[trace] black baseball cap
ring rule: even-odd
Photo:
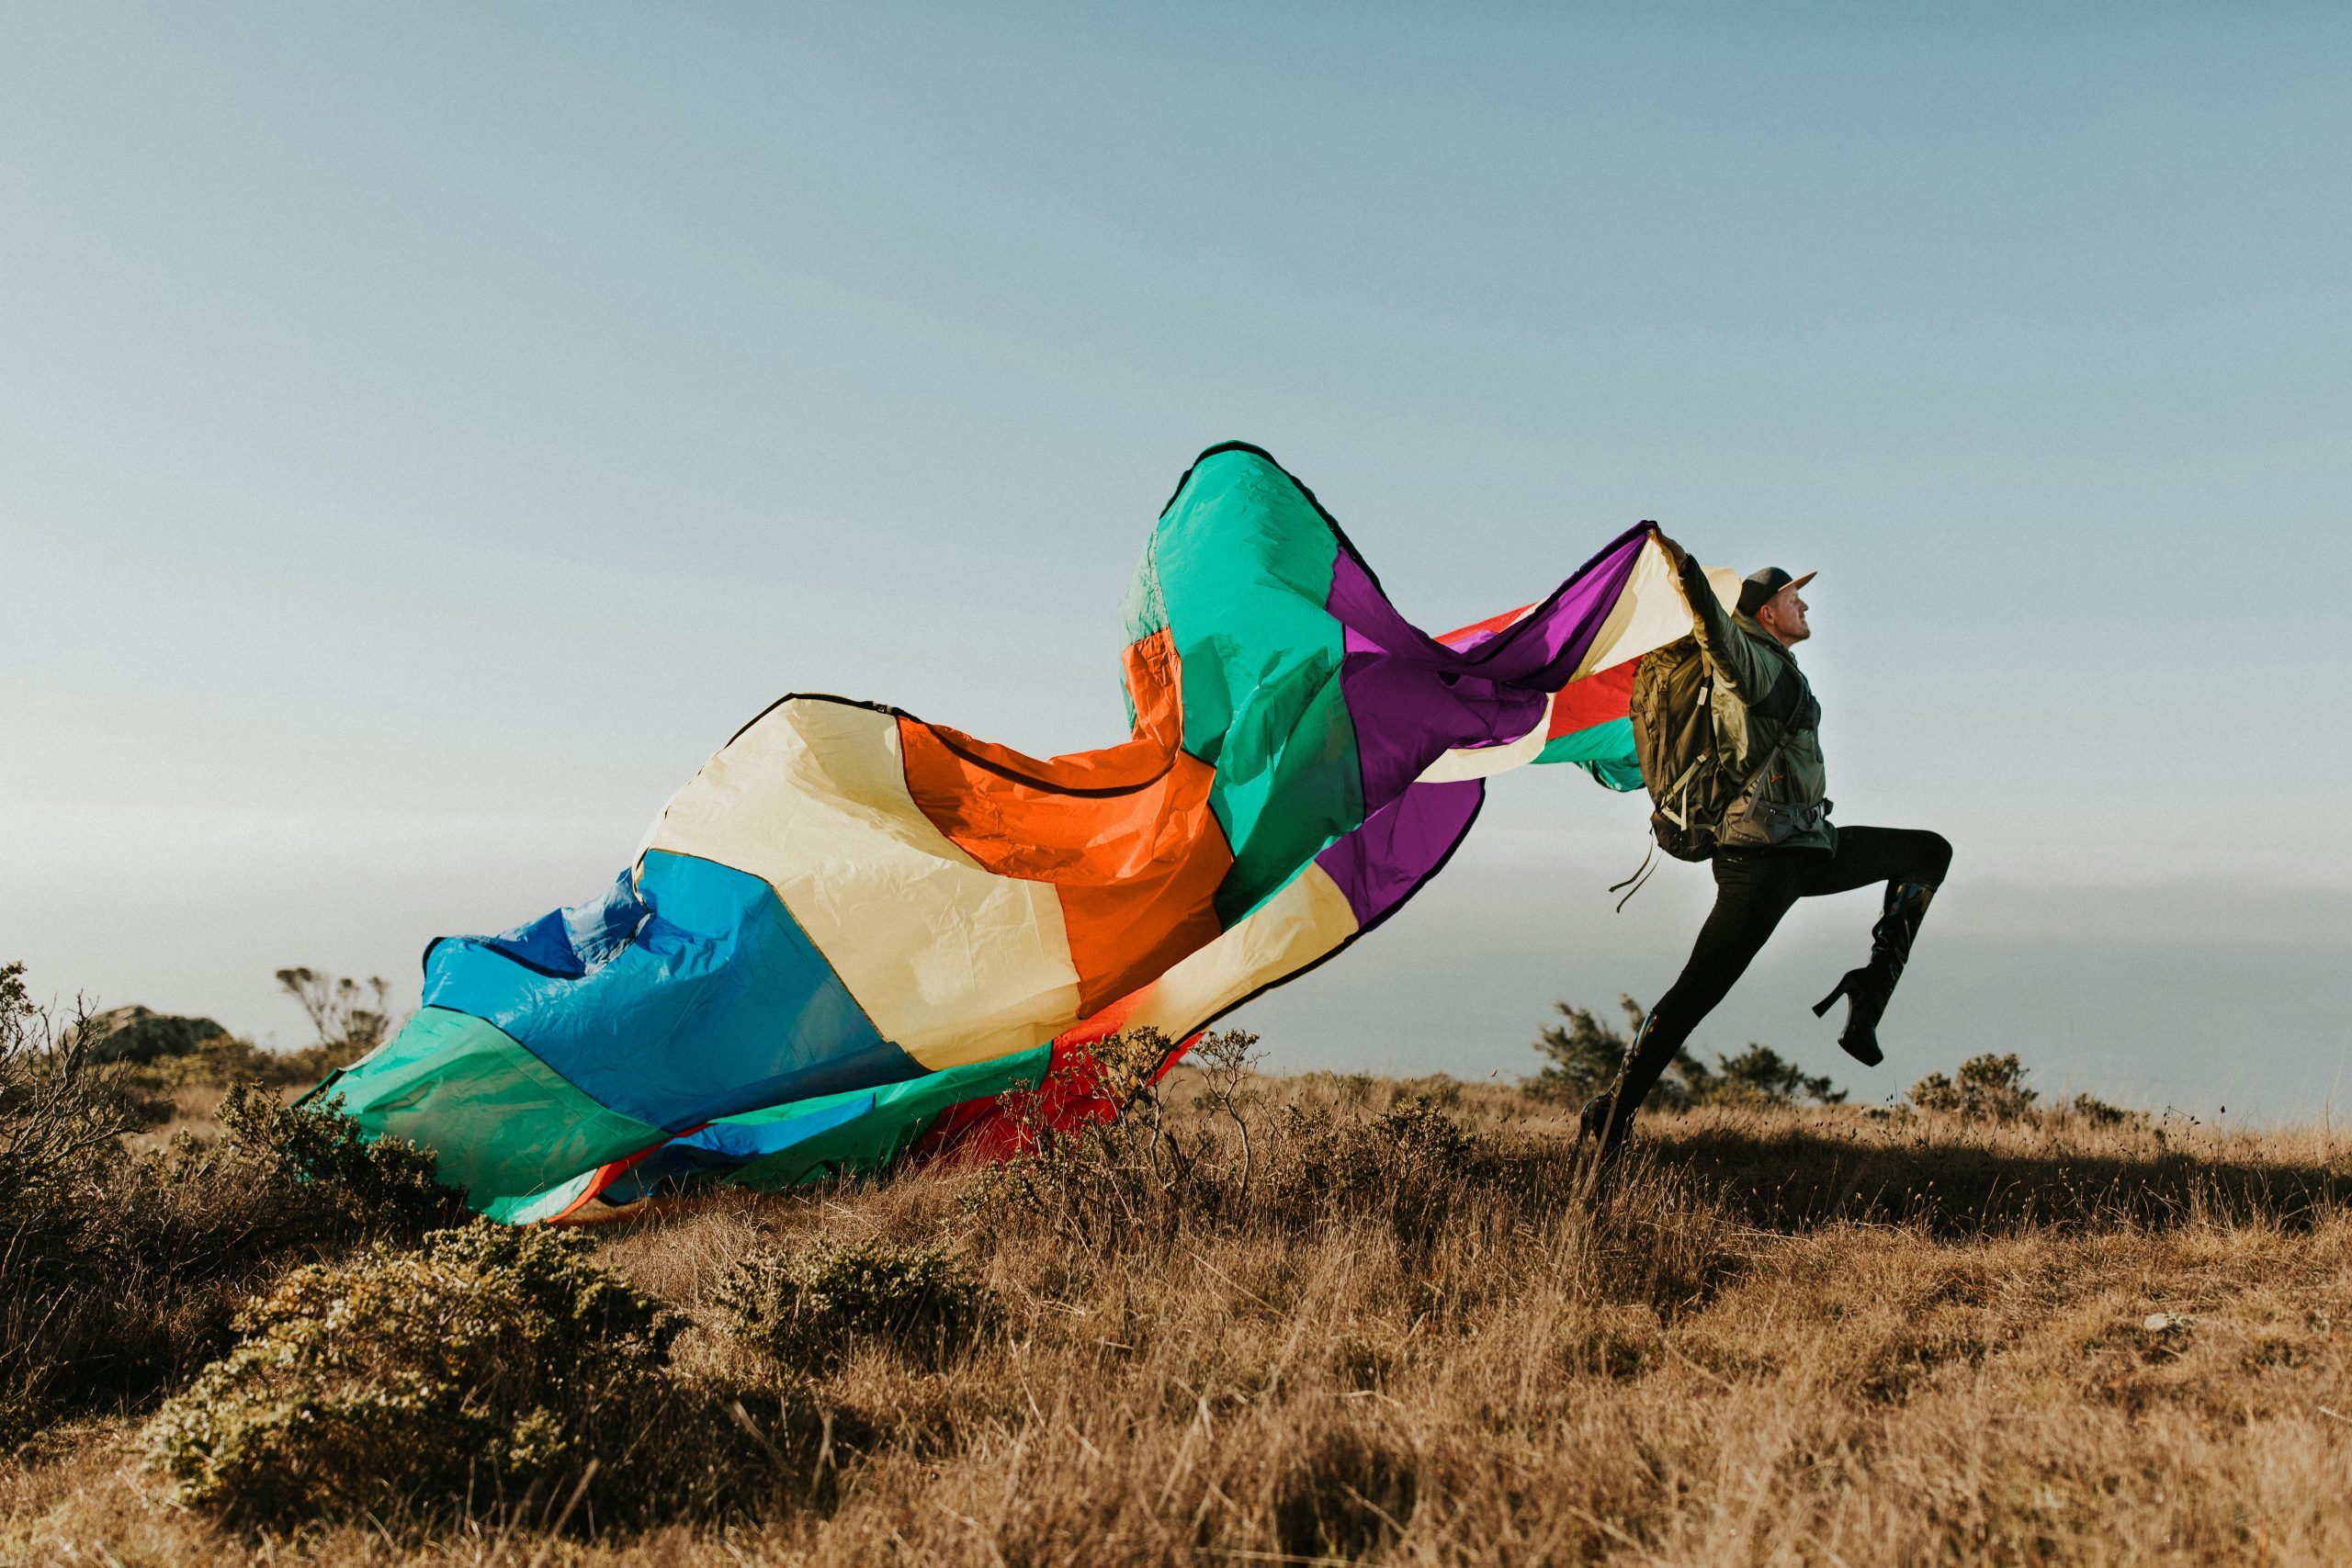
[[[1782,569],[1771,567],[1757,570],[1745,579],[1736,606],[1738,614],[1752,617],[1785,587],[1801,587],[1814,579],[1818,573],[1811,572],[1793,578]]]

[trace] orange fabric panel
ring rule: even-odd
[[[937,828],[988,872],[1055,885],[1060,898],[1084,1016],[1142,985],[1220,933],[1211,897],[1231,865],[1231,854],[1208,803],[1214,769],[1181,750],[1182,717],[1179,660],[1165,629],[1126,649],[1125,674],[1137,716],[1133,739],[1118,747],[1043,760],[909,717],[899,719],[908,789],[918,807]]]
[[[1481,621],[1438,635],[1435,640],[1449,648],[1458,648],[1477,635],[1499,632],[1526,615],[1535,606],[1531,604],[1490,616]]]

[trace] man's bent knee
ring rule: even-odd
[[[1952,857],[1952,846],[1943,836],[1932,831],[1923,831],[1926,852],[1920,879],[1934,885],[1939,885],[1947,876]]]

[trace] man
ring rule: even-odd
[[[1583,1127],[1611,1155],[1621,1146],[1636,1111],[1697,1024],[1723,999],[1796,900],[1886,883],[1868,963],[1847,973],[1814,1012],[1820,1017],[1842,995],[1849,1006],[1839,1045],[1867,1066],[1883,1060],[1874,1032],[1905,965],[1925,910],[1950,866],[1951,845],[1931,831],[1832,825],[1818,735],[1820,710],[1791,650],[1811,636],[1802,588],[1813,579],[1768,567],[1745,580],[1735,614],[1727,615],[1702,571],[1681,547],[1659,533],[1694,617],[1694,636],[1715,684],[1712,710],[1719,758],[1735,777],[1757,783],[1728,809],[1744,820],[1719,824],[1712,867],[1718,894],[1683,972],[1644,1020],[1616,1081],[1584,1108]]]

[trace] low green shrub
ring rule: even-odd
[[[243,1083],[282,1089],[312,1085],[356,1057],[354,1052],[323,1044],[293,1051],[266,1050],[241,1037],[223,1034],[204,1040],[186,1054],[159,1056],[126,1074],[130,1082],[160,1090],[188,1087],[228,1087]]]
[[[2150,1120],[2147,1112],[2116,1106],[2088,1093],[2078,1093],[2063,1108],[2065,1115],[2091,1126],[2115,1129],[2145,1127]]]
[[[188,1176],[226,1175],[232,1169],[275,1193],[279,1247],[314,1241],[409,1237],[459,1222],[465,1215],[464,1194],[439,1182],[435,1153],[398,1138],[368,1139],[357,1123],[343,1114],[341,1100],[289,1105],[253,1084],[232,1086],[216,1113],[227,1136],[218,1150],[190,1154],[185,1144],[165,1157],[181,1161]]]
[[[94,1061],[140,1065],[196,1054],[210,1042],[227,1037],[228,1031],[209,1018],[163,1014],[139,1004],[111,1009],[83,1020],[74,1030],[74,1043]]]
[[[1689,1050],[1679,1052],[1651,1092],[1650,1103],[1660,1110],[1690,1110],[1704,1105],[1786,1106],[1807,1102],[1830,1106],[1846,1101],[1847,1091],[1836,1089],[1827,1077],[1808,1075],[1769,1047],[1753,1042],[1736,1055],[1717,1055],[1712,1066]],[[1645,1010],[1629,995],[1619,998],[1628,1025],[1623,1032],[1602,1021],[1596,1012],[1560,1000],[1554,1005],[1566,1023],[1544,1026],[1532,1046],[1548,1063],[1535,1077],[1522,1081],[1521,1091],[1537,1100],[1579,1107],[1613,1082],[1645,1021]]]
[[[736,1337],[797,1370],[817,1371],[836,1364],[862,1345],[879,1345],[916,1361],[937,1365],[972,1346],[990,1314],[990,1292],[944,1249],[902,1247],[869,1241],[842,1247],[813,1247],[790,1254],[757,1256],[737,1261],[724,1280],[717,1301]]]
[[[1488,1143],[1447,1113],[1439,1099],[1416,1095],[1404,1100],[1374,1120],[1370,1127],[1375,1140],[1390,1140],[1402,1158],[1423,1160],[1453,1171],[1480,1165],[1488,1157]],[[1377,1143],[1359,1146],[1377,1150]]]
[[[144,1432],[146,1461],[183,1503],[243,1524],[268,1525],[363,1516],[421,1526],[455,1512],[540,1520],[595,1466],[581,1518],[691,1517],[739,1491],[752,1455],[720,1407],[680,1383],[668,1371],[668,1351],[684,1321],[594,1262],[591,1242],[575,1233],[477,1223],[431,1235],[421,1251],[406,1255],[380,1246],[354,1262],[302,1267],[238,1319],[245,1340],[162,1409]]]
[[[1984,1054],[1962,1062],[1954,1077],[1933,1072],[1913,1086],[1908,1094],[1909,1101],[1919,1110],[1960,1116],[1963,1120],[2009,1122],[2023,1120],[2032,1115],[2040,1095],[2024,1083],[2029,1072],[2016,1054]]]
[[[1492,1176],[1498,1162],[1493,1139],[1470,1130],[1429,1095],[1408,1095],[1371,1120],[1337,1116],[1319,1109],[1287,1106],[1280,1136],[1272,1140],[1272,1174],[1277,1193],[1286,1199],[1371,1201],[1384,1203],[1435,1179]]]

